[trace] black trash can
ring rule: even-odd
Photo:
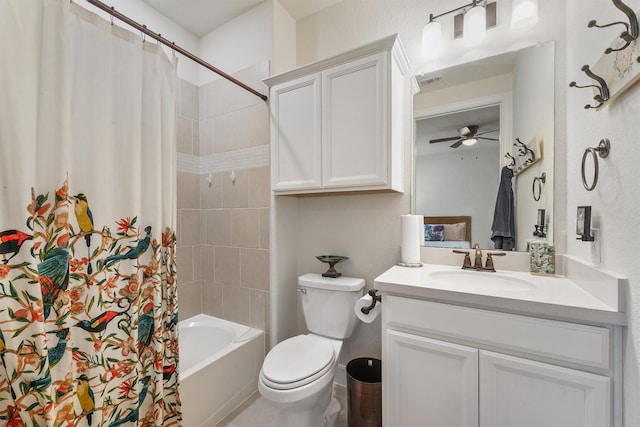
[[[346,366],[347,378],[348,416],[348,427],[382,427],[382,394],[381,371],[381,360],[373,358],[357,358],[350,361]]]

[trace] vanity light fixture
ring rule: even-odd
[[[462,11],[462,13],[455,16],[454,23],[454,38],[462,36],[466,39],[473,41],[480,40],[485,36],[487,28],[495,26],[496,20],[496,2],[487,4],[487,0],[472,0],[472,2],[437,15],[429,14],[429,21],[423,29],[422,38],[423,53],[425,57],[432,58],[438,55],[442,49],[443,45],[442,25],[436,19],[455,12]]]
[[[422,34],[422,41],[423,53],[426,58],[435,58],[441,51],[443,46],[442,25],[438,22],[434,20],[434,15],[430,13],[429,22],[423,29]]]
[[[442,31],[442,26],[436,19],[455,12],[462,12],[455,15],[453,24],[454,32],[453,39],[461,37],[470,42],[480,41],[485,37],[487,29],[497,26],[497,2],[490,3],[486,0],[472,0],[472,2],[448,11],[435,15],[431,12],[429,19],[422,32],[422,46],[424,57],[428,59],[434,58],[442,51],[444,39]],[[538,20],[538,0],[512,0],[512,12],[510,29],[514,31],[527,29],[535,25]]]
[[[463,23],[463,38],[472,41],[478,41],[486,37],[487,19],[486,7],[478,5],[476,0],[474,0],[471,8],[464,13]]]
[[[512,7],[512,12],[510,29],[513,31],[517,31],[527,29],[535,25],[538,20],[538,0],[513,0]]]

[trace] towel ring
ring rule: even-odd
[[[587,191],[592,191],[596,187],[598,179],[599,174],[598,155],[602,158],[606,158],[610,151],[610,142],[607,138],[603,138],[599,143],[598,147],[591,147],[586,149],[583,155],[582,160],[581,168],[582,180],[583,185]],[[586,160],[589,154],[592,156],[594,165],[594,176],[591,184],[589,185],[586,178],[585,173],[585,168]]]
[[[533,197],[535,201],[539,201],[541,196],[542,190],[542,184],[546,183],[546,174],[547,173],[543,172],[540,177],[534,177],[532,187]],[[536,193],[536,189],[537,187],[537,196]],[[536,187],[536,182],[538,184]]]

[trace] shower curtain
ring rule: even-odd
[[[110,23],[67,0],[0,0],[0,133],[0,425],[15,426],[168,426],[181,424],[177,366],[178,358],[175,247],[175,198],[176,80],[175,66],[159,46]]]

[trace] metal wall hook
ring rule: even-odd
[[[514,144],[518,148],[518,152],[520,157],[526,157],[525,161],[522,165],[527,165],[534,162],[536,160],[536,156],[535,152],[524,143],[517,138]]]
[[[546,173],[544,172],[538,177],[534,177],[532,187],[533,197],[535,201],[539,201],[541,197],[542,189],[542,185],[546,183]],[[536,195],[536,190],[537,188],[537,193]],[[536,188],[536,183],[537,183],[537,187]]]
[[[598,180],[599,174],[598,155],[602,158],[606,158],[610,152],[610,142],[607,138],[603,138],[599,143],[598,147],[592,147],[585,149],[582,159],[581,168],[582,181],[583,185],[587,191],[592,191],[596,187]],[[594,176],[591,184],[588,184],[587,182],[585,170],[586,160],[589,154],[592,156],[594,164]]]
[[[582,86],[578,85],[575,81],[570,82],[569,87],[584,88],[594,88],[598,89],[598,94],[593,97],[597,104],[593,105],[588,104],[583,107],[586,109],[596,109],[600,107],[609,100],[610,96],[609,88],[605,80],[591,71],[589,65],[584,65],[581,69],[587,76],[598,84],[586,85]]]
[[[590,28],[596,27],[597,28],[606,28],[615,25],[623,25],[626,29],[620,34],[620,38],[625,42],[621,47],[615,48],[610,47],[605,50],[605,54],[609,54],[612,52],[620,51],[626,49],[630,43],[637,39],[640,33],[639,25],[637,17],[634,11],[621,0],[612,0],[614,6],[623,12],[627,16],[629,23],[618,21],[603,25],[597,24],[596,20],[592,20],[586,25]]]
[[[506,153],[504,157],[508,159],[510,159],[510,163],[507,165],[509,168],[513,168],[516,164],[516,160],[510,153]]]
[[[370,306],[364,307],[361,308],[361,312],[366,315],[374,308],[377,303],[377,302],[381,302],[382,298],[381,295],[377,295],[376,293],[377,291],[372,289],[368,291],[368,296],[369,294],[372,298],[372,302]]]

